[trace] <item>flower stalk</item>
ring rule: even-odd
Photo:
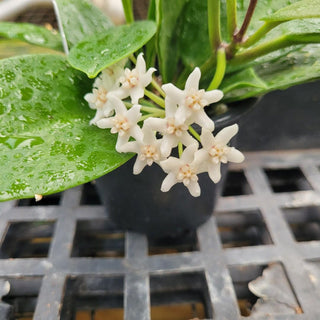
[[[208,88],[208,90],[210,90],[217,89],[220,85],[224,77],[226,69],[226,52],[225,47],[222,47],[217,50],[217,59],[216,70],[213,78]]]
[[[227,0],[226,4],[227,14],[227,25],[228,33],[231,39],[232,39],[234,34],[236,33],[237,25],[237,1],[235,0]]]
[[[125,17],[127,24],[134,22],[134,16],[133,11],[132,0],[122,0],[122,3],[124,11]]]
[[[220,0],[208,0],[207,5],[208,3],[208,25],[209,37],[212,48],[215,52],[219,47],[221,43],[221,39],[220,20]]]

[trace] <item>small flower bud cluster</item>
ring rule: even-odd
[[[162,85],[162,89],[165,94],[164,104],[165,108],[164,112],[160,108],[140,105],[138,100],[144,97],[146,88],[152,81],[153,68],[146,70],[146,64],[142,54],[139,54],[135,69],[124,68],[124,62],[120,62],[103,71],[95,81],[93,91],[85,96],[91,109],[97,109],[95,117],[89,122],[103,129],[111,129],[111,133],[118,134],[116,148],[117,152],[133,152],[138,154],[133,169],[133,174],[139,174],[147,165],[158,164],[167,174],[160,188],[164,192],[168,191],[177,183],[183,183],[188,189],[192,196],[197,197],[201,192],[198,180],[198,174],[208,172],[209,176],[213,182],[217,183],[221,177],[220,169],[221,163],[234,162],[242,162],[244,158],[243,154],[233,147],[228,146],[230,139],[239,131],[236,124],[222,129],[217,135],[213,136],[214,123],[207,115],[203,108],[222,99],[223,93],[219,90],[206,91],[199,88],[201,73],[199,68],[195,68],[188,78],[183,91],[170,83]],[[201,133],[200,137],[190,126],[195,123],[201,127]],[[179,158],[170,155],[178,145],[180,152]],[[151,113],[147,117],[142,115],[143,110],[147,110]],[[129,96],[131,103],[124,103]],[[158,132],[162,138],[156,137]],[[157,112],[161,117],[154,116]],[[138,123],[143,123],[142,128]],[[199,148],[199,141],[202,147]],[[152,95],[148,95],[152,100]]]

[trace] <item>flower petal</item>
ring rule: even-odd
[[[157,118],[151,117],[144,121],[144,125],[152,130],[160,132],[164,132],[166,128],[167,123],[168,122],[164,119]]]
[[[171,172],[177,172],[182,165],[184,164],[182,160],[181,162],[181,159],[173,157],[169,157],[169,158],[165,160],[160,162],[160,165],[163,170],[167,173]]]
[[[197,152],[198,147],[198,143],[196,142],[192,144],[186,147],[186,148],[183,152],[180,159],[184,162],[187,163],[191,163],[193,161],[196,150]]]
[[[162,139],[160,146],[160,150],[163,157],[167,157],[170,155],[172,148],[177,146],[178,142],[175,136],[169,135],[165,135]]]
[[[143,97],[144,95],[144,87],[138,85],[130,89],[130,95],[132,102],[132,104],[138,104],[139,99]]]
[[[244,157],[243,153],[233,147],[231,148],[230,148],[227,154],[227,157],[228,161],[236,163],[240,163],[244,161],[245,157]]]
[[[197,183],[199,182],[193,181],[192,182],[191,181],[187,187],[190,193],[193,197],[199,197],[201,193],[201,190],[199,184]]]
[[[139,105],[134,105],[127,111],[126,112],[126,116],[130,123],[132,123],[137,124],[137,123],[141,116],[141,114],[140,110],[141,106]]]
[[[211,120],[203,109],[200,110],[194,113],[193,117],[193,121],[200,126],[209,130],[209,131],[213,131],[215,126],[213,121]]]
[[[177,181],[176,177],[174,173],[170,172],[163,181],[161,186],[161,190],[162,192],[166,192],[170,190],[173,185],[177,183]]]
[[[220,162],[216,164],[213,164],[209,165],[208,169],[208,173],[211,180],[215,183],[219,182],[221,178],[220,166]]]
[[[189,76],[186,82],[185,89],[186,90],[194,89],[198,90],[199,86],[199,82],[201,77],[201,72],[199,68],[197,66]]]
[[[208,104],[214,103],[220,101],[223,97],[223,92],[220,90],[216,90],[218,89],[214,90],[213,90],[205,92],[203,97],[206,101],[207,99]]]
[[[236,124],[229,126],[222,129],[215,137],[216,142],[218,143],[222,143],[226,145],[231,139],[234,135],[236,135],[239,129],[238,125]]]
[[[111,94],[108,94],[108,98],[113,107],[118,114],[122,114],[126,113],[127,109],[123,102],[116,96]]]
[[[133,169],[133,174],[138,175],[136,174],[140,174],[146,165],[147,164],[146,161],[141,161],[139,158],[139,156],[137,156]]]
[[[184,98],[184,91],[183,91],[176,87],[171,83],[166,84],[162,85],[162,88],[166,94],[166,99],[169,98],[171,102],[172,103],[177,104],[181,102]]]
[[[201,133],[200,140],[201,138],[201,143],[204,149],[209,150],[215,143],[215,139],[211,131],[205,128],[203,128]]]
[[[112,118],[103,118],[97,121],[96,122],[97,127],[102,128],[100,129],[112,128],[114,124],[112,120]],[[92,121],[95,119],[90,120]]]
[[[146,65],[145,61],[143,57],[143,53],[140,53],[137,58],[136,68],[138,72],[140,75],[145,73],[146,71]]]

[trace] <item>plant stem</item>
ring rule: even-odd
[[[144,111],[150,113],[158,113],[162,115],[165,115],[165,111],[162,109],[160,109],[156,107],[152,107],[141,105],[141,111]]]
[[[211,45],[214,50],[214,51],[218,49],[221,43],[220,19],[220,0],[207,0],[208,8],[208,24],[209,38]]]
[[[308,34],[299,34],[285,35],[280,37],[276,39],[271,40],[261,44],[255,47],[244,51],[234,56],[235,57],[229,61],[230,65],[239,65],[243,64],[274,51],[290,46],[294,45],[314,43],[320,43],[320,33],[310,33]]]
[[[153,78],[151,82],[151,84],[154,88],[155,89],[159,92],[161,96],[165,98],[165,93],[155,79]]]
[[[252,17],[258,0],[250,0],[250,2],[244,20],[240,29],[233,37],[234,42],[239,43],[241,43],[249,25]]]
[[[127,24],[134,22],[134,17],[133,13],[132,0],[122,0],[122,3],[124,11]]]
[[[144,115],[140,118],[139,122],[141,122],[151,117],[162,118],[165,116],[162,116],[157,113],[151,113],[149,114]]]
[[[217,59],[216,70],[213,78],[207,90],[210,90],[217,89],[220,85],[224,77],[226,69],[226,52],[224,47],[222,47],[218,49],[217,54]]]
[[[244,42],[240,44],[241,46],[246,47],[246,48],[251,46],[257,42],[262,38],[271,30],[283,22],[275,21],[277,22],[266,22],[253,34]]]
[[[183,146],[181,142],[178,143],[178,148],[179,158],[181,158],[183,151]]]
[[[227,0],[226,4],[227,6],[227,26],[229,35],[231,39],[236,31],[237,27],[237,1],[235,0]]]
[[[200,143],[201,141],[200,136],[195,130],[192,126],[189,126],[189,131]]]
[[[145,88],[144,92],[146,96],[157,104],[162,108],[165,108],[165,104],[164,100],[160,97],[156,95],[152,92],[146,89]]]

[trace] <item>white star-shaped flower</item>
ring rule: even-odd
[[[233,136],[237,134],[239,125],[235,124],[224,128],[214,137],[209,130],[203,129],[201,136],[201,143],[203,147],[200,151],[201,154],[205,153],[207,156],[207,166],[209,175],[212,181],[216,183],[221,179],[221,174],[220,169],[221,163],[233,162],[238,163],[242,162],[244,159],[244,155],[238,150],[233,147],[230,147],[227,145]]]
[[[119,82],[120,80],[121,86],[117,91],[117,95],[122,99],[127,98],[129,95],[132,101],[132,104],[137,104],[140,98],[144,97],[144,89],[151,83],[152,79],[152,73],[157,69],[153,68],[146,69],[146,65],[145,61],[143,57],[143,53],[140,53],[137,58],[137,62],[135,68],[131,70],[127,68],[124,71],[124,75],[120,77]]]
[[[160,147],[161,153],[164,157],[168,157],[171,152],[172,148],[176,147],[180,142],[186,146],[196,142],[195,141],[188,132],[188,123],[179,121],[175,117],[176,106],[170,105],[174,108],[166,108],[166,118],[163,119],[159,118],[155,118],[151,117],[145,120],[144,125],[162,134],[162,142]]]
[[[144,126],[141,130],[143,134],[143,138],[135,141],[130,141],[121,147],[121,152],[132,152],[137,153],[137,157],[134,165],[133,172],[135,174],[139,174],[143,170],[146,165],[150,166],[154,163],[158,163],[164,159],[160,151],[161,139],[157,139],[154,131],[150,130],[148,127]]]
[[[186,82],[185,89],[181,90],[170,83],[162,86],[163,89],[168,97],[168,104],[175,103],[179,106],[175,115],[175,117],[181,121],[187,121],[198,124],[198,125],[211,131],[215,130],[214,129],[214,123],[207,115],[203,107],[216,102],[222,99],[224,93],[220,90],[212,90],[207,92],[203,89],[199,89],[199,83],[201,75],[200,69],[197,66],[189,76]]]
[[[93,86],[93,92],[89,93],[84,96],[85,100],[89,103],[89,107],[92,109],[97,110],[94,118],[90,122],[90,124],[95,124],[101,119],[110,115],[113,111],[113,107],[111,103],[109,103],[108,94],[113,91],[115,96],[117,94],[117,90],[120,86],[119,78],[124,71],[123,68],[125,62],[122,61],[108,68],[104,69],[101,73],[95,80]]]
[[[198,143],[194,143],[196,144],[189,145],[183,152],[180,158],[170,157],[166,160],[160,162],[160,165],[164,171],[168,174],[164,180],[161,187],[161,191],[166,192],[170,190],[172,186],[178,183],[183,183],[187,187],[189,191],[192,196],[196,197],[200,196],[201,191],[198,182],[198,174],[204,171],[200,167],[200,162],[197,156]]]
[[[128,142],[129,138],[133,137],[136,139],[142,139],[142,133],[140,128],[138,124],[137,124],[140,119],[141,115],[140,109],[140,105],[134,105],[128,110],[122,101],[118,98],[110,94],[109,100],[113,107],[115,111],[115,115],[111,117],[102,119],[97,122],[97,126],[102,129],[110,128],[112,133],[118,133],[118,137],[116,145],[116,150],[121,153],[121,146]]]

